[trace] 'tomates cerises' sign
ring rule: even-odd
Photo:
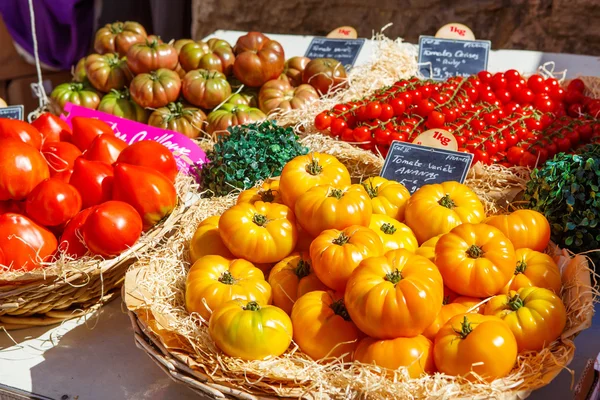
[[[174,154],[180,171],[188,173],[191,165],[200,166],[207,162],[206,154],[198,147],[196,143],[186,136],[180,133],[147,125],[102,112],[67,103],[64,108],[67,115],[62,115],[61,118],[71,125],[70,119],[77,116],[100,119],[108,124],[113,128],[115,135],[129,144],[144,140],[153,140],[162,144],[166,147]]]

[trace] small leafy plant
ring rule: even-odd
[[[220,137],[212,150],[208,151],[207,156],[210,161],[200,170],[200,180],[203,190],[210,190],[209,196],[224,196],[235,190],[244,190],[252,187],[259,181],[280,175],[284,165],[293,158],[307,153],[309,149],[298,143],[298,137],[291,127],[280,127],[273,121],[266,121],[245,125],[228,127],[229,134]]]
[[[552,230],[552,240],[560,246],[577,253],[600,249],[600,145],[590,145],[585,147],[577,154],[568,154],[560,153],[542,167],[533,171],[524,196],[525,200],[529,201],[529,208],[536,210],[544,214],[550,223]],[[596,264],[600,259],[600,255],[597,251],[588,255]]]

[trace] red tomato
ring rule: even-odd
[[[417,104],[415,111],[418,115],[422,117],[426,117],[434,110],[435,106],[433,102],[427,99],[423,99],[425,100],[420,100]]]
[[[576,147],[579,143],[581,140],[579,133],[580,132],[576,129],[573,129],[568,132],[565,137],[570,141],[571,145],[571,147]]]
[[[315,117],[315,121],[314,123],[316,128],[321,131],[325,130],[330,127],[332,119],[332,117],[326,112],[321,112]]]
[[[82,228],[82,233],[84,241],[87,247],[93,254],[108,257],[116,256],[134,245],[141,235],[142,231],[142,221],[137,211],[129,204],[119,201],[107,201],[93,209],[87,218]]]
[[[370,130],[366,126],[362,126],[354,129],[352,133],[353,135],[353,140],[357,142],[365,142],[371,139],[372,135]]]
[[[503,104],[507,104],[511,102],[512,96],[509,90],[504,89],[502,90],[498,90],[495,92],[496,98]]]
[[[498,123],[499,117],[497,113],[495,112],[488,112],[490,113],[483,114],[483,119],[486,125],[496,125],[494,124]]]
[[[432,111],[429,115],[426,122],[426,126],[431,129],[434,129],[443,127],[445,122],[445,115],[438,111]]]
[[[176,161],[172,153],[163,145],[155,141],[149,140],[144,140],[132,144],[121,152],[117,160],[118,163],[123,163],[145,167],[152,168],[166,176],[172,182],[174,182],[178,172]]]
[[[538,75],[533,75],[528,78],[527,82],[527,86],[535,93],[540,93],[544,92],[545,84],[544,78],[542,76]]]
[[[373,101],[369,103],[368,103],[366,107],[365,115],[367,120],[369,120],[378,119],[381,114],[382,110],[381,103],[378,101]]]
[[[65,121],[58,117],[46,111],[30,124],[38,130],[42,136],[43,143],[50,142],[71,142],[71,129]]]
[[[382,146],[389,145],[391,142],[391,134],[390,130],[380,128],[376,128],[378,129],[375,129],[373,134],[374,138],[376,144]]]
[[[497,101],[496,96],[494,92],[490,90],[485,90],[481,92],[480,93],[479,100],[486,103],[494,104]]]
[[[505,71],[504,75],[508,82],[514,81],[517,82],[521,79],[521,75],[520,74],[517,70],[513,69],[512,69]]]
[[[504,73],[500,72],[497,73],[492,76],[491,86],[494,91],[503,91],[505,90],[507,85],[507,81],[504,75]]]
[[[574,104],[569,105],[567,112],[568,115],[573,118],[578,118],[583,115],[584,111],[582,105],[578,103],[574,103]]]
[[[504,138],[505,137],[507,148],[509,148],[516,145],[517,144],[519,139],[518,136],[512,133],[508,134],[505,134]]]
[[[413,101],[414,101],[412,96],[411,93],[407,92],[402,92],[397,95],[400,99],[402,99],[404,103],[406,108],[410,107],[413,103]]]
[[[532,117],[525,120],[526,127],[531,131],[537,130],[541,130],[542,128],[541,122],[538,120]]]
[[[76,146],[71,143],[63,142],[45,142],[42,147],[42,154],[49,166],[50,176],[54,176],[59,173],[72,170],[76,159],[82,155],[81,151]]]
[[[548,96],[542,95],[543,96],[537,95],[534,101],[534,107],[541,111],[545,113],[547,112],[551,112],[554,110],[555,106],[554,101],[549,98]]]
[[[342,134],[340,139],[346,142],[353,142],[354,140],[353,134],[353,130],[348,128],[346,128]]]
[[[48,261],[57,249],[57,241],[55,236],[51,232],[40,226],[28,218],[19,214],[11,213],[0,214],[0,250],[3,254],[4,258],[3,264],[8,267],[8,270],[19,270],[30,271],[35,268],[40,266],[41,262]]]
[[[21,141],[33,147],[38,150],[40,150],[42,143],[42,135],[35,127],[23,121],[4,118],[0,118],[0,139],[9,138],[13,138]]]
[[[44,226],[57,226],[65,223],[76,215],[81,209],[81,197],[76,188],[69,184],[56,179],[47,179],[36,186],[26,199],[26,212],[34,221]]]
[[[578,130],[581,141],[585,143],[589,142],[593,136],[593,130],[591,125],[586,123],[586,124],[581,125],[577,128]]]
[[[523,148],[517,146],[513,146],[508,148],[507,154],[507,158],[508,162],[514,165],[519,165],[520,161],[523,156],[524,152],[525,152]]]
[[[538,157],[537,157],[529,151],[525,151],[519,162],[520,167],[521,166],[525,166],[530,168],[534,168],[536,166]]]
[[[585,91],[585,86],[584,82],[580,79],[577,78],[570,81],[567,87],[567,91],[574,91],[582,93]]]
[[[476,149],[473,154],[474,154],[473,164],[478,163],[476,162],[481,162],[484,164],[489,164],[490,160],[489,159],[489,154],[485,151],[481,149]]]
[[[82,207],[87,208],[105,202],[111,198],[112,186],[113,168],[109,165],[101,162],[88,160],[80,156],[75,162],[72,176],[69,182],[72,185],[78,190],[82,198]]]
[[[490,156],[495,155],[499,151],[497,142],[491,140],[487,140],[484,144],[487,152]]]
[[[394,112],[393,108],[389,103],[385,103],[381,105],[381,113],[379,117],[379,120],[385,122],[389,120],[394,116]]]
[[[488,83],[492,81],[492,75],[490,72],[486,71],[480,71],[477,75],[480,81],[484,83]]]
[[[522,104],[528,104],[534,101],[535,97],[535,96],[534,92],[530,89],[526,88],[523,88],[517,95],[516,97],[518,101]]]
[[[485,129],[486,123],[482,120],[478,119],[474,119],[469,122],[469,125],[474,132],[478,132],[484,129]]]
[[[334,118],[332,119],[331,128],[331,134],[334,136],[341,136],[342,133],[348,126],[346,121],[340,118]]]
[[[101,135],[96,137],[87,150],[84,155],[85,158],[92,161],[100,161],[110,165],[116,162],[121,152],[128,146],[126,142],[113,135]]]
[[[97,119],[77,116],[71,119],[72,129],[72,142],[82,151],[86,151],[96,137],[105,134],[114,135],[114,132],[110,126],[105,122]]]
[[[571,144],[570,140],[566,137],[558,137],[554,139],[557,146],[558,151],[561,152],[567,152],[571,149]]]
[[[396,98],[391,99],[389,103],[392,107],[394,112],[394,116],[398,117],[402,115],[405,111],[406,107],[405,103],[403,99],[399,97],[394,97]]]
[[[125,202],[133,206],[139,213],[143,221],[143,226],[144,230],[150,229],[166,216],[170,214],[177,204],[177,194],[173,183],[162,174],[150,168],[118,163],[114,167],[114,179],[112,196],[113,200],[117,200]]]
[[[467,142],[467,140],[466,136],[459,135],[455,135],[455,138],[457,142],[459,148],[465,146]]]
[[[418,89],[414,89],[409,91],[413,100],[413,104],[417,104],[423,99],[422,97],[422,93]]]
[[[83,235],[81,230],[89,215],[94,209],[94,207],[89,207],[76,214],[66,225],[60,238],[60,241],[58,247],[60,251],[75,259],[81,258],[89,251],[83,241]]]
[[[564,97],[564,101],[568,104],[581,103],[583,99],[583,95],[581,92],[573,90],[572,91],[568,90],[567,91]]]
[[[23,199],[41,182],[49,177],[49,170],[48,165],[39,151],[17,139],[13,138],[0,139],[0,200],[19,200]]]

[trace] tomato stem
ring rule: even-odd
[[[348,242],[350,238],[343,232],[341,232],[339,236],[333,240],[332,239],[332,243],[338,245],[342,246]]]
[[[396,227],[389,223],[385,223],[381,225],[380,229],[383,233],[387,234],[392,235],[397,231]]]
[[[351,319],[347,310],[344,303],[343,299],[339,299],[339,300],[333,302],[330,306],[330,307],[334,312],[337,315],[341,317],[346,321],[350,321]]]
[[[374,186],[372,182],[369,182],[369,184],[365,183],[363,183],[363,186],[365,190],[371,199],[377,197],[378,193],[378,186]]]
[[[259,311],[261,308],[257,302],[255,301],[249,301],[246,306],[243,307],[244,310],[253,311]]]
[[[271,189],[267,189],[269,190],[259,190],[258,194],[263,202],[272,202],[275,200],[275,196],[273,190]]]
[[[456,206],[453,200],[451,199],[449,194],[445,194],[439,201],[438,199],[438,204],[449,209],[453,209]]]
[[[455,330],[455,334],[456,333],[460,335],[462,339],[465,339],[472,331],[473,330],[471,325],[467,318],[467,316],[464,316],[463,320],[461,323],[461,330],[459,331]]]
[[[394,285],[398,284],[402,279],[402,274],[400,270],[396,269],[395,270],[389,273],[387,273],[384,279],[390,282]]]
[[[518,293],[515,294],[515,295],[509,298],[508,303],[507,303],[511,310],[516,311],[525,305],[523,301],[520,297]]]
[[[334,197],[338,200],[340,200],[343,196],[344,193],[343,192],[341,189],[333,188],[329,191],[328,197]]]
[[[314,176],[319,175],[322,171],[322,167],[316,159],[312,159],[306,166],[306,171],[310,174]]]
[[[268,221],[266,216],[261,214],[254,214],[253,218],[253,222],[257,225],[260,226],[265,226]]]
[[[482,248],[474,244],[473,246],[472,244],[466,252],[467,256],[474,259],[482,257],[484,253]]]
[[[301,279],[309,275],[311,270],[310,263],[304,259],[300,259],[294,271],[296,275],[299,279]]]
[[[518,275],[519,274],[524,273],[527,267],[527,263],[525,261],[521,260],[520,259],[517,263],[514,275]]]
[[[233,285],[237,281],[236,278],[228,271],[224,271],[221,276],[218,280],[222,283],[228,285]]]

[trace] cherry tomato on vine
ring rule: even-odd
[[[366,119],[371,120],[378,119],[381,114],[382,109],[381,107],[381,103],[378,101],[373,101],[367,104],[365,113]]]
[[[435,106],[433,102],[429,100],[425,99],[426,100],[420,100],[417,104],[415,110],[416,114],[422,117],[426,117],[434,110]]]
[[[406,107],[403,99],[399,97],[395,97],[389,101],[389,103],[392,107],[394,115],[395,116],[397,117],[402,115],[405,111]]]
[[[480,81],[484,83],[488,83],[491,82],[492,78],[492,74],[490,72],[486,71],[480,71],[477,75]]]
[[[346,128],[343,132],[341,136],[341,140],[348,142],[352,142],[354,141],[353,130],[354,129]]]
[[[346,121],[340,118],[334,118],[331,123],[331,131],[332,135],[337,136],[339,137],[348,126]]]
[[[494,91],[504,90],[506,89],[507,81],[504,75],[505,74],[501,72],[497,72],[499,73],[494,74],[490,85]]]
[[[522,147],[514,146],[513,146],[508,148],[507,154],[506,156],[509,163],[513,165],[519,165],[519,163],[525,152],[525,151]]]
[[[366,126],[362,126],[354,129],[352,133],[353,133],[353,137],[356,142],[365,142],[371,139],[372,137],[371,131]]]
[[[473,131],[478,132],[484,129],[485,129],[486,124],[483,120],[477,119],[474,119],[468,123]]]
[[[402,99],[404,103],[406,108],[407,108],[413,104],[413,98],[410,92],[402,92],[397,95],[398,98]]]
[[[532,131],[535,130],[541,130],[542,128],[541,122],[538,120],[532,117],[525,120],[526,128]]]
[[[527,86],[535,93],[543,93],[546,87],[545,82],[543,77],[539,75],[533,75],[528,78],[527,82]]]
[[[565,103],[570,104],[581,103],[583,100],[583,93],[575,90],[567,90],[566,95],[565,93],[564,99]]]
[[[465,147],[467,142],[467,138],[465,136],[459,135],[454,135],[457,142],[459,148],[464,147]]]
[[[385,122],[389,120],[394,117],[394,112],[393,108],[390,104],[384,103],[385,104],[381,104],[381,112],[379,118],[380,121]]]
[[[570,81],[567,87],[567,91],[576,91],[582,93],[585,91],[585,84],[581,79],[577,78]]]
[[[569,105],[567,112],[568,115],[574,118],[578,118],[584,114],[582,105],[578,103],[574,103],[574,104]]]
[[[514,81],[518,81],[517,82],[521,79],[521,75],[520,74],[517,70],[513,69],[508,69],[504,74],[504,76],[508,82]]]
[[[534,101],[535,97],[535,95],[533,91],[529,88],[523,88],[516,96],[517,100],[522,104],[528,104]]]
[[[332,118],[327,112],[320,112],[315,118],[314,124],[317,129],[322,131],[325,130],[331,126]]]
[[[528,168],[533,168],[536,166],[538,159],[535,155],[528,151],[525,151],[520,159],[519,164],[521,166],[530,167]]]
[[[554,111],[555,105],[553,100],[551,100],[549,96],[543,95],[537,95],[534,101],[534,107],[541,111],[545,113]]]
[[[392,131],[391,136],[391,141],[395,141],[406,142],[407,140],[407,134],[403,132],[396,131]]]
[[[504,137],[506,142],[507,148],[509,148],[516,145],[517,144],[519,139],[517,135],[513,133],[507,133],[509,134],[505,134]]]
[[[414,89],[408,92],[411,94],[413,101],[414,104],[417,104],[423,99],[421,91],[417,89]]]
[[[498,152],[505,152],[508,146],[506,141],[502,135],[499,139],[496,140],[496,143],[498,148]]]
[[[440,128],[444,126],[445,118],[444,114],[438,111],[432,111],[429,115],[426,122],[426,126],[431,129],[433,129]]]
[[[489,155],[485,150],[479,149],[477,149],[473,152],[474,156],[473,163],[475,163],[480,162],[484,164],[489,164],[490,162]]]
[[[391,142],[391,132],[386,129],[378,128],[374,130],[373,134],[375,142],[378,145],[389,145]]]

